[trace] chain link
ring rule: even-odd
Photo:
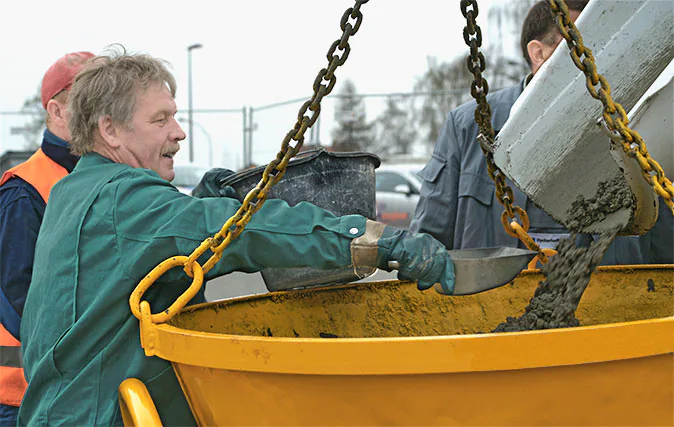
[[[478,10],[477,0],[461,0],[460,5],[462,14],[466,19],[466,26],[463,31],[464,42],[470,47],[470,53],[467,59],[467,67],[474,79],[471,85],[471,94],[477,103],[474,115],[480,133],[478,140],[485,157],[489,176],[494,182],[497,199],[504,208],[501,218],[504,229],[509,235],[520,239],[528,249],[538,252],[537,256],[543,264],[547,262],[547,256],[528,234],[529,220],[526,211],[518,206],[513,204],[514,198],[512,190],[507,184],[503,173],[494,162],[493,153],[487,148],[493,145],[495,134],[491,122],[491,109],[486,97],[489,91],[488,83],[481,73],[485,70],[486,62],[484,56],[479,50],[482,44],[481,30],[476,21]],[[517,224],[516,218],[520,221],[522,225]],[[518,225],[515,230],[512,224]]]
[[[570,18],[568,7],[564,0],[548,0],[551,8],[553,18],[556,24],[570,49],[570,55],[574,63],[586,76],[586,86],[591,96],[596,99],[601,101],[604,107],[602,115],[603,122],[611,134],[618,136],[623,149],[627,155],[636,159],[642,170],[642,175],[658,196],[660,196],[674,215],[674,188],[671,181],[666,177],[662,168],[650,155],[642,138],[637,132],[629,128],[627,115],[621,104],[613,101],[611,94],[611,88],[607,80],[597,72],[595,60],[591,50],[584,45],[580,32]]]
[[[335,70],[345,62],[350,52],[349,37],[355,34],[361,26],[363,16],[360,10],[361,5],[366,3],[370,0],[355,0],[355,6],[346,9],[339,24],[343,35],[331,45],[327,54],[328,66],[320,70],[313,84],[313,96],[300,107],[297,120],[294,126],[286,135],[282,141],[281,148],[274,159],[266,166],[260,182],[246,196],[237,212],[227,220],[219,232],[203,241],[197,249],[188,257],[171,257],[157,266],[141,281],[132,294],[129,301],[132,312],[137,318],[141,319],[141,311],[140,307],[142,295],[160,276],[173,267],[182,266],[186,272],[193,280],[189,288],[165,311],[150,316],[153,323],[164,323],[179,312],[199,290],[203,282],[203,277],[221,258],[226,247],[239,236],[252,217],[263,205],[271,188],[283,177],[288,163],[300,150],[304,141],[304,134],[317,120],[321,110],[320,105],[322,98],[330,93],[336,84]],[[197,260],[209,249],[213,254],[201,268]]]

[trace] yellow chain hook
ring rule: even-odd
[[[141,319],[141,299],[143,295],[155,281],[170,269],[181,266],[185,266],[188,259],[186,256],[175,256],[164,261],[158,265],[147,275],[141,281],[131,295],[129,301],[130,307],[132,312],[136,318]],[[168,308],[160,313],[150,315],[153,323],[162,323],[167,321],[183,308],[190,300],[196,296],[203,283],[204,276],[204,272],[201,266],[196,262],[190,264],[193,277],[193,281],[186,291]]]

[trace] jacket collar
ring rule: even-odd
[[[74,155],[70,152],[70,148],[67,142],[54,134],[47,129],[45,129],[41,146],[43,152],[51,159],[71,173],[79,159],[79,156]]]
[[[94,152],[90,152],[83,155],[77,165],[76,169],[78,170],[82,169],[101,165],[105,164],[116,163],[111,160],[99,154]]]

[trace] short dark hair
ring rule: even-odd
[[[529,11],[523,23],[520,41],[523,57],[531,67],[531,60],[528,54],[527,46],[530,41],[537,40],[547,44],[552,44],[554,41],[554,35],[557,34],[557,27],[552,17],[550,6],[547,0],[541,0],[533,5]],[[569,10],[582,11],[590,0],[565,0]]]

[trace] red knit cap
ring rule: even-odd
[[[59,59],[48,69],[43,78],[41,88],[41,98],[43,107],[46,109],[48,101],[59,93],[64,90],[69,90],[77,73],[81,70],[87,60],[95,56],[93,53],[82,51],[84,52],[69,53]]]

